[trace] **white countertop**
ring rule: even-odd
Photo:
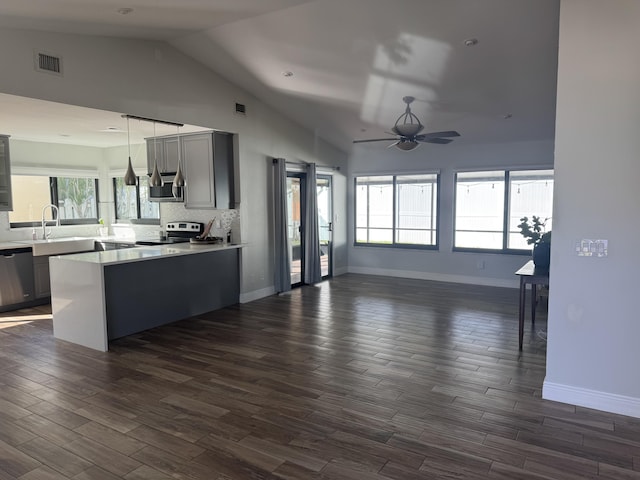
[[[73,254],[55,257],[67,261],[80,262],[107,265],[119,264],[149,260],[164,257],[188,255],[215,251],[244,248],[247,244],[231,245],[218,244],[212,245],[201,245],[185,243],[170,245],[144,246],[114,250]]]

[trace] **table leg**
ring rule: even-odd
[[[531,286],[532,292],[531,309],[531,313],[532,325],[535,324],[535,315],[537,303],[537,287],[536,283],[532,283]]]
[[[526,292],[526,285],[523,277],[521,277],[520,282],[520,288],[519,311],[519,350],[522,350],[523,344],[524,317],[525,306]]]

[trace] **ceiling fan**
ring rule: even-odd
[[[445,137],[457,137],[461,135],[455,131],[446,131],[426,133],[420,134],[424,127],[416,115],[411,112],[410,104],[416,99],[411,96],[406,96],[402,99],[407,105],[405,111],[396,121],[389,134],[395,134],[397,138],[385,138],[361,140],[354,140],[353,143],[360,143],[384,141],[394,141],[389,147],[394,146],[404,151],[409,151],[415,149],[421,143],[448,144],[453,140]]]

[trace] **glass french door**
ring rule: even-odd
[[[304,262],[303,247],[303,234],[304,190],[304,184],[305,174],[294,172],[287,172],[287,222],[291,283],[292,287],[301,285],[304,277],[303,262]]]
[[[321,256],[321,273],[323,280],[332,276],[332,233],[333,229],[332,194],[332,180],[331,176],[317,175],[317,181],[316,188],[317,192],[318,214],[320,244]]]
[[[305,192],[307,187],[306,174],[299,172],[287,172],[287,205],[288,213],[287,217],[291,282],[292,287],[302,285],[305,271],[304,258],[305,206]],[[316,189],[318,201],[318,214],[321,257],[321,273],[323,280],[332,276],[332,185],[330,176],[317,175]]]

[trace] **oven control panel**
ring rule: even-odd
[[[171,222],[167,223],[166,228],[167,232],[189,232],[197,234],[203,232],[204,224],[200,222],[186,222]]]

